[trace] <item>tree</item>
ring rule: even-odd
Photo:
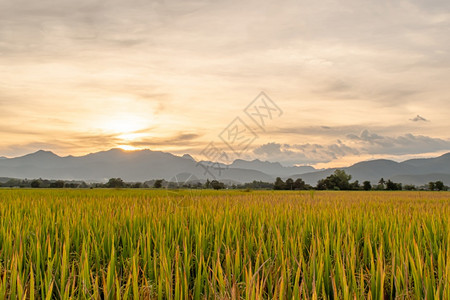
[[[285,183],[285,189],[289,190],[293,190],[294,188],[294,183],[293,179],[289,178],[288,178]]]
[[[138,182],[137,182],[133,184],[132,183],[131,188],[141,188],[142,187],[142,183]]]
[[[224,183],[220,182],[216,180],[212,180],[211,183],[211,187],[216,190],[222,189],[226,188],[225,187]]]
[[[23,182],[21,180],[17,179],[11,179],[9,180],[5,183],[2,185],[5,187],[9,187],[22,186]],[[27,184],[26,179],[24,183]],[[26,185],[29,186],[31,185]]]
[[[402,184],[400,183],[396,183],[390,180],[389,179],[386,183],[386,190],[402,190]]]
[[[41,181],[39,180],[33,180],[31,183],[31,187],[34,188],[39,188],[41,184]]]
[[[327,184],[326,179],[322,179],[318,181],[316,187],[317,190],[326,190],[327,188]]]
[[[53,181],[50,185],[50,188],[63,188],[65,183],[63,182],[65,181],[59,180],[54,182]]]
[[[238,185],[233,188],[250,189],[273,189],[274,187],[274,183],[259,181],[254,180],[254,181],[250,183],[246,183],[242,185]]]
[[[306,185],[304,181],[300,178],[296,179],[293,185],[294,189],[297,190],[304,190],[306,189]]]
[[[337,171],[336,169],[333,175],[331,175],[331,179],[335,186],[336,187],[341,190],[348,190],[350,186],[349,181],[351,180],[352,176],[345,173],[345,171],[341,170],[338,169]]]
[[[349,190],[351,189],[351,185],[349,181],[351,180],[352,176],[348,174],[345,173],[345,171],[337,169],[333,174],[324,179],[318,181],[317,185],[317,189],[338,190]]]
[[[406,184],[405,186],[404,184],[404,190],[412,191],[417,189],[415,185],[410,184]]]
[[[429,182],[428,187],[429,190],[434,191],[435,189],[435,183],[433,182]]]
[[[354,182],[350,184],[350,189],[353,190],[360,190],[361,187],[358,180],[354,181]]]
[[[125,184],[121,178],[111,178],[106,185],[106,187],[111,188],[122,188],[126,185]]]
[[[368,191],[372,189],[372,187],[370,181],[364,181],[363,184],[363,189],[366,191]]]
[[[437,181],[433,184],[435,185],[435,190],[436,188],[439,192],[440,191],[444,190],[444,185],[442,181]]]
[[[161,188],[162,186],[163,180],[161,179],[157,180],[154,182],[153,188]]]
[[[281,190],[285,189],[285,184],[281,178],[279,177],[277,177],[275,182],[274,185],[274,189],[277,190]]]
[[[208,189],[211,187],[211,183],[209,179],[207,179],[207,181],[205,183],[205,188]]]
[[[378,183],[379,184],[379,188],[382,189],[384,189],[384,186],[386,182],[385,182],[384,178],[381,178]]]
[[[79,184],[72,182],[67,182],[69,183],[65,183],[65,187],[68,188],[78,188],[79,186]]]

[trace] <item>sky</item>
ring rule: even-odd
[[[285,165],[312,165],[318,167],[340,167],[362,160],[385,158],[399,161],[415,157],[431,157],[450,151],[450,117],[450,2],[446,0],[387,1],[383,0],[301,1],[286,0],[268,1],[222,1],[66,0],[50,1],[0,0],[0,156],[13,157],[44,149],[63,155],[80,155],[115,148],[129,150],[146,149],[166,151],[176,154],[190,153],[196,159],[209,159],[215,149],[227,154],[227,159],[241,158],[279,161]]]

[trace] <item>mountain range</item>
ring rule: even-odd
[[[342,168],[346,173],[352,175],[352,180],[359,180],[360,182],[367,180],[377,184],[380,178],[389,179],[395,182],[406,184],[422,185],[432,181],[440,180],[447,184],[450,184],[450,152],[441,156],[433,158],[415,159],[407,160],[402,162],[398,162],[382,159],[360,162],[348,167]],[[327,177],[337,169],[335,168],[328,169],[304,174],[298,174],[291,176],[294,179],[301,178],[306,182],[310,184],[315,184],[318,180]]]
[[[84,180],[90,182],[102,182],[114,177],[119,177],[126,181],[144,181],[154,179],[164,179],[170,181],[178,181],[182,178],[193,178],[197,180],[216,179],[224,182],[233,183],[250,182],[254,180],[272,182],[278,177],[285,179],[289,177],[294,179],[301,178],[308,184],[315,185],[317,181],[333,173],[336,168],[317,170],[310,166],[299,166],[286,167],[277,162],[270,162],[258,160],[249,161],[238,159],[227,165],[210,162],[198,162],[189,154],[179,156],[166,152],[146,150],[132,151],[126,151],[119,149],[110,150],[94,153],[82,156],[69,156],[61,157],[49,151],[42,150],[19,157],[0,159],[0,177],[17,178],[37,178],[75,180]],[[368,180],[375,184],[381,177],[406,184],[420,185],[432,181],[441,180],[446,184],[450,184],[450,153],[435,158],[415,159],[398,162],[383,159],[360,162],[348,167],[340,168],[352,175],[352,180]]]

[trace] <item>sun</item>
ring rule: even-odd
[[[111,137],[114,141],[115,147],[127,151],[141,150],[140,146],[132,146],[136,142],[142,142],[148,135],[147,129],[151,124],[150,118],[145,118],[137,113],[125,112],[111,113],[111,117],[103,119],[97,121],[97,127],[102,133]]]
[[[121,114],[105,121],[99,126],[101,130],[109,133],[118,134],[130,134],[135,132],[141,130],[149,125],[148,120],[133,114]]]
[[[117,147],[123,150],[128,151],[134,151],[139,150],[139,148],[129,145],[118,145]]]
[[[143,149],[141,148],[130,145],[133,141],[139,141],[140,139],[145,137],[147,135],[140,133],[127,133],[119,135],[116,137],[119,141],[120,145],[116,146],[119,148],[128,151],[133,151]]]

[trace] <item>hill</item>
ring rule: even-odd
[[[383,159],[360,162],[349,167],[341,168],[347,173],[352,175],[352,180],[357,180],[361,181],[368,180],[376,184],[380,178],[389,179],[406,184],[414,184],[419,185],[428,183],[430,181],[442,180],[446,184],[450,184],[450,152],[441,156],[435,158],[415,159],[402,162],[397,162]],[[307,183],[315,185],[319,179],[324,178],[333,173],[335,169],[327,169],[322,171],[303,174],[297,174],[290,176],[294,179],[301,178]]]
[[[223,180],[245,182],[254,180],[273,181],[273,177],[257,170],[238,168],[215,168],[215,164],[199,164],[189,156],[180,157],[172,154],[158,151],[144,150],[130,152],[119,149],[111,149],[111,150],[99,152],[77,157],[71,156],[61,157],[49,151],[42,150],[16,158],[4,159],[0,161],[0,176],[20,178],[40,178],[73,180],[104,181],[113,177],[119,177],[127,181],[142,181],[159,178],[168,180],[181,173],[191,173],[198,179],[212,178],[211,174]]]
[[[292,167],[286,167],[277,162],[271,162],[256,160],[249,161],[238,159],[228,165],[209,162],[198,162],[189,154],[179,156],[166,152],[146,150],[132,151],[126,151],[119,149],[113,149],[80,156],[59,156],[50,151],[42,150],[16,158],[4,158],[0,160],[0,177],[17,178],[38,178],[93,181],[104,181],[114,177],[119,177],[126,181],[145,181],[153,179],[164,179],[169,181],[179,174],[192,174],[197,180],[202,181],[215,178],[224,182],[237,182],[241,183],[255,181],[273,182],[276,177],[289,178],[302,178],[308,184],[315,185],[318,180],[326,177],[334,172],[334,168],[322,170],[317,170],[310,166]],[[442,180],[445,184],[450,185],[450,152],[441,156],[433,158],[415,159],[399,162],[383,159],[360,162],[345,168],[341,168],[351,175],[353,180],[378,182],[380,178],[391,179],[397,182],[420,185],[431,181]]]

